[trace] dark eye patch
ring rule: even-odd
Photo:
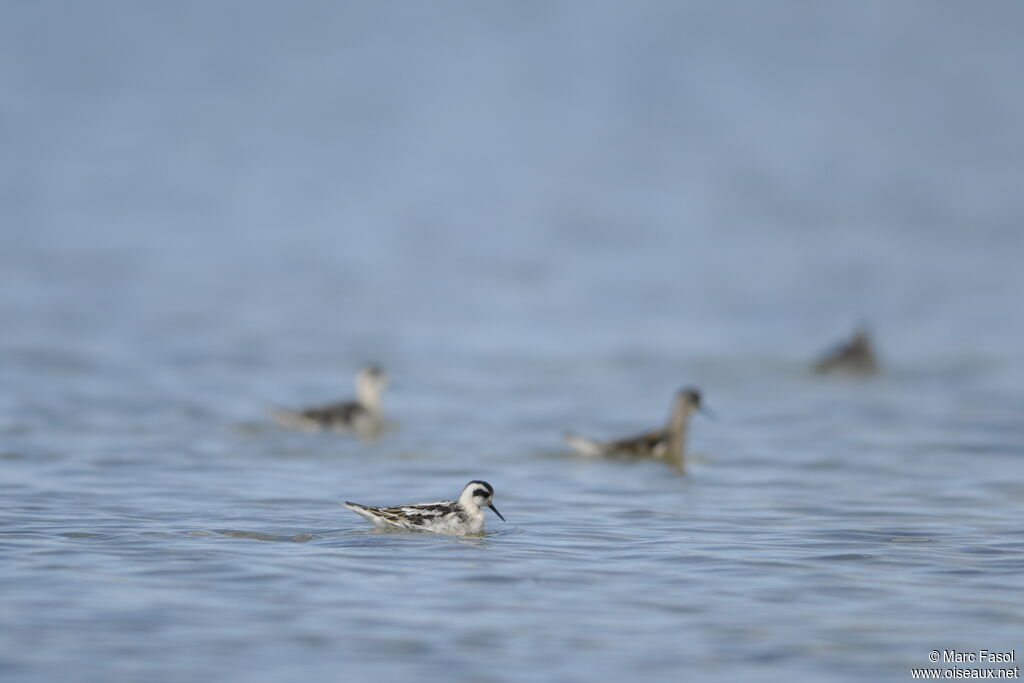
[[[485,498],[490,497],[490,493],[484,489],[477,488],[472,495]]]

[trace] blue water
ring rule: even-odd
[[[141,3],[8,2],[0,6],[0,666],[3,681],[592,680],[907,680],[933,649],[1024,651],[1024,315],[1024,239],[1021,5],[1012,2],[548,3]],[[598,462],[572,457],[560,441],[564,430],[616,437],[660,424],[681,385],[698,385],[719,419],[693,419],[686,477],[656,463]],[[507,524],[490,515],[482,539],[377,532],[337,503],[395,504],[453,497],[470,478],[490,481]],[[349,396],[352,373],[366,361],[383,363],[394,381],[384,400],[391,427],[377,442],[283,430],[268,419],[269,405],[305,405]],[[863,321],[872,325],[885,371],[857,381],[810,375],[809,362]]]

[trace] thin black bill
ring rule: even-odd
[[[502,521],[506,521],[505,519],[492,503],[487,505]]]

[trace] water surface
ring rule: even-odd
[[[1024,115],[1017,4],[845,3],[718,6],[704,3],[382,6],[182,3],[172,8],[103,1],[82,5],[8,3],[0,11],[4,136],[0,246],[0,633],[0,673],[5,681],[611,680],[699,675],[702,680],[906,680],[932,649],[1021,649],[1024,554],[1024,342],[1020,162]],[[596,462],[570,456],[559,439],[564,430],[614,437],[660,424],[681,385],[698,385],[719,419],[694,418],[686,477],[655,463]],[[392,428],[376,443],[276,428],[266,408],[333,400],[349,393],[352,373],[367,360],[385,364],[395,382],[384,398]],[[474,477],[492,482],[507,524],[491,516],[480,539],[374,532],[339,501],[390,504],[452,498]],[[865,320],[878,338],[885,372],[867,380],[814,377],[807,368],[818,352]]]

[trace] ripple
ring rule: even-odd
[[[282,535],[270,534],[262,532],[234,530],[213,530],[215,534],[236,538],[240,538],[263,541],[284,542],[306,542],[318,538],[315,534],[303,533],[293,535]]]

